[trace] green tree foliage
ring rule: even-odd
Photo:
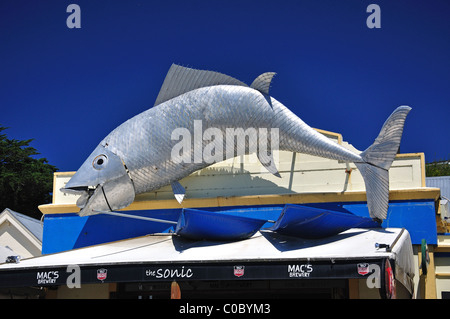
[[[7,128],[0,125],[0,213],[6,207],[29,216],[38,219],[42,216],[38,208],[39,205],[51,202],[51,196],[53,180],[53,173],[58,169],[54,166],[47,163],[49,162],[44,158],[37,159],[32,157],[39,154],[35,148],[28,146],[32,139],[22,141],[13,139],[8,139],[6,135],[1,133]]]
[[[426,164],[426,176],[428,177],[441,176],[450,176],[450,159],[448,160],[437,161],[431,162]]]

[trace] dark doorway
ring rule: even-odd
[[[218,281],[185,281],[177,283],[180,285],[182,299],[224,299],[228,298],[237,299],[285,299],[289,298],[308,299],[337,299],[348,298],[348,280],[342,279],[319,280],[310,279],[306,280],[240,280]],[[111,298],[124,299],[170,299],[171,282],[146,282],[144,283],[118,283],[116,292],[112,293]]]

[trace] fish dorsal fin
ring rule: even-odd
[[[269,94],[270,85],[273,78],[276,74],[275,72],[267,72],[258,76],[253,82],[250,87],[259,91],[265,94]]]
[[[172,64],[166,76],[154,105],[158,105],[173,98],[193,90],[204,87],[219,85],[235,85],[249,87],[245,83],[224,74],[212,71],[198,70],[181,66],[174,64]]]

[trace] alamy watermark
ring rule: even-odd
[[[67,277],[66,282],[67,287],[71,289],[76,288],[81,288],[81,270],[79,266],[77,265],[68,265],[66,271],[66,272],[71,274]]]
[[[66,18],[66,26],[71,29],[77,29],[81,28],[81,7],[77,4],[69,4],[66,9],[66,12],[71,14]],[[366,9],[366,12],[371,14],[366,18],[366,24],[368,28],[372,29],[376,28],[377,29],[381,28],[381,9],[379,5],[375,4],[369,4]]]
[[[172,131],[171,136],[171,141],[179,141],[172,147],[171,154],[171,160],[175,163],[204,163],[212,164],[233,158],[241,154],[247,154],[256,153],[261,163],[265,166],[270,166],[278,164],[278,152],[273,152],[279,149],[279,128],[230,128],[220,129],[216,127],[209,127],[203,131],[203,120],[194,120],[192,133],[188,128],[182,127],[177,128]]]
[[[376,28],[377,29],[381,28],[381,9],[379,5],[375,4],[369,4],[366,10],[367,13],[372,13],[367,17],[366,22],[366,24],[368,28],[372,29]]]
[[[66,12],[71,14],[67,17],[66,22],[67,27],[71,29],[75,28],[77,29],[81,28],[81,9],[79,5],[75,4],[71,4],[67,6],[66,11]]]
[[[381,273],[381,269],[379,265],[375,264],[369,264],[368,266],[368,270],[370,275],[367,277],[366,282],[367,287],[371,289],[374,288],[381,288],[381,276],[380,278]]]

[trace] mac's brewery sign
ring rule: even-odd
[[[79,283],[138,282],[179,281],[212,280],[270,280],[283,279],[300,280],[315,279],[364,278],[371,274],[361,265],[368,264],[382,265],[383,259],[378,260],[319,262],[286,262],[222,263],[218,262],[210,263],[170,264],[148,264],[100,265],[80,266],[78,272],[68,271],[69,267],[59,268],[33,268],[0,271],[0,287],[35,286],[42,286],[65,285],[67,280],[73,280],[73,276],[79,276]]]

